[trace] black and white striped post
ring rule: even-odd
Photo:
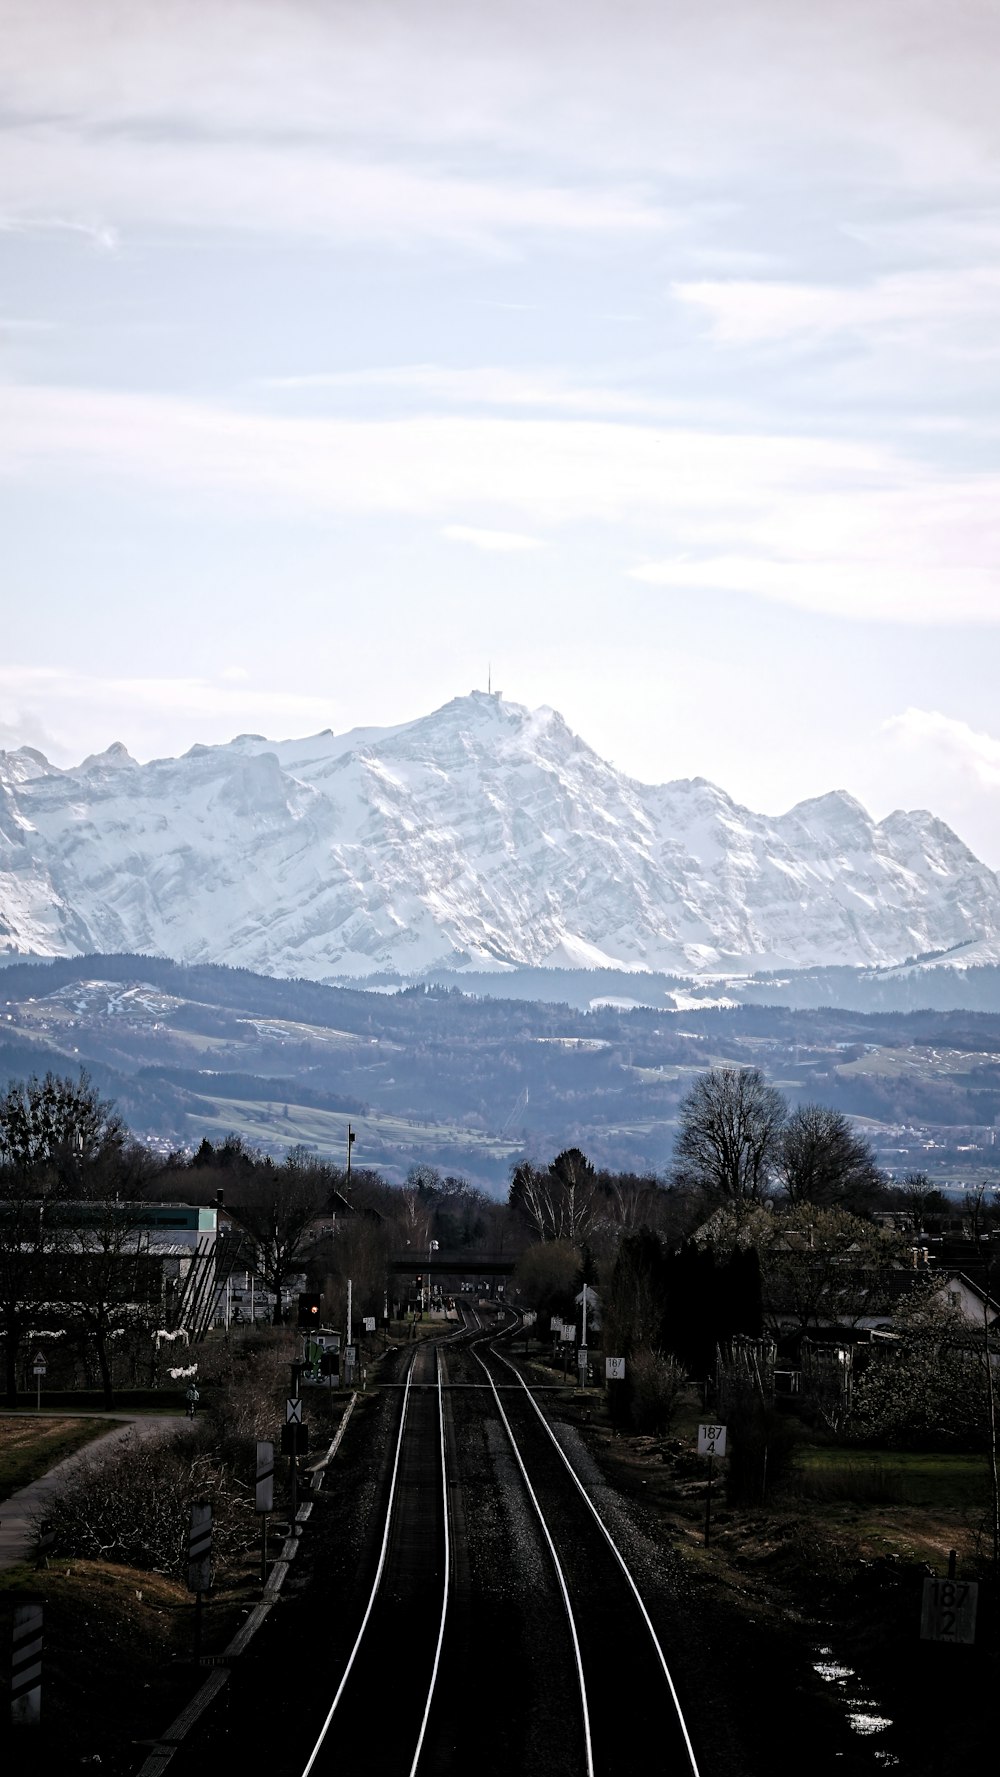
[[[256,1480],[255,1509],[262,1519],[261,1588],[266,1587],[267,1575],[267,1549],[268,1515],[273,1509],[274,1461],[274,1442],[267,1440],[261,1440],[256,1442]]]
[[[43,1625],[43,1599],[33,1597],[20,1599],[14,1605],[11,1686],[11,1721],[13,1726],[38,1726],[40,1722]]]
[[[194,1656],[196,1661],[200,1661],[203,1595],[211,1586],[212,1506],[206,1503],[192,1504],[188,1551],[188,1590],[195,1593],[195,1619]]]

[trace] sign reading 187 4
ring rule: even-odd
[[[718,1424],[698,1424],[698,1455],[713,1457],[724,1457],[726,1452],[727,1426]]]

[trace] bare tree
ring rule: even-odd
[[[84,1071],[76,1079],[49,1074],[10,1083],[0,1099],[0,1313],[5,1349],[6,1392],[8,1404],[16,1404],[18,1358],[25,1336],[45,1304],[64,1299],[69,1278],[62,1264],[73,1216],[67,1207],[117,1194],[134,1195],[145,1184],[150,1158],[130,1138],[124,1122],[110,1102],[102,1099]]]
[[[111,1102],[100,1098],[85,1070],[75,1080],[48,1072],[43,1079],[33,1076],[25,1082],[11,1081],[0,1100],[0,1165],[5,1173],[34,1186],[37,1196],[56,1193],[71,1199],[95,1195],[129,1143],[127,1127]]]
[[[597,1220],[599,1193],[595,1169],[580,1149],[572,1148],[559,1153],[545,1172],[526,1161],[516,1166],[512,1174],[508,1203],[541,1240],[563,1239],[573,1241],[585,1239]]]
[[[820,1103],[803,1103],[792,1112],[781,1131],[777,1154],[777,1172],[791,1204],[806,1202],[826,1207],[836,1204],[852,1209],[865,1207],[880,1191],[884,1179],[869,1143],[859,1134],[844,1113]]]
[[[131,1332],[151,1332],[162,1311],[162,1274],[159,1262],[149,1251],[148,1233],[142,1227],[142,1207],[126,1200],[105,1199],[59,1206],[60,1229],[52,1278],[62,1314],[71,1326],[75,1323],[91,1344],[97,1363],[106,1408],[114,1405],[112,1342]]]
[[[780,1134],[788,1110],[782,1093],[767,1084],[759,1069],[714,1069],[699,1078],[679,1106],[679,1132],[675,1145],[675,1160],[682,1179],[719,1198],[759,1200],[767,1191],[778,1159]]]
[[[282,1321],[281,1292],[289,1277],[301,1271],[306,1257],[315,1240],[315,1222],[329,1203],[332,1188],[329,1168],[302,1149],[292,1149],[281,1166],[265,1160],[240,1175],[234,1186],[230,1212],[254,1243],[254,1267],[276,1299],[275,1323]]]

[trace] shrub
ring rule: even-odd
[[[83,1459],[57,1494],[46,1505],[44,1516],[55,1537],[50,1551],[56,1555],[114,1562],[180,1579],[186,1572],[191,1504],[205,1501],[213,1506],[213,1563],[217,1572],[227,1569],[257,1537],[251,1482],[241,1483],[223,1463],[217,1450],[204,1447],[196,1437],[183,1433],[170,1439],[138,1438],[131,1431],[112,1452]]]
[[[627,1364],[629,1411],[632,1424],[636,1431],[660,1435],[669,1430],[687,1390],[686,1374],[676,1360],[657,1349],[641,1348],[631,1354]]]

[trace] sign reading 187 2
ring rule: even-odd
[[[927,1578],[923,1584],[920,1638],[927,1640],[972,1644],[975,1640],[978,1588],[977,1583],[948,1579]]]
[[[698,1424],[698,1455],[722,1458],[726,1453],[727,1426],[718,1424]]]

